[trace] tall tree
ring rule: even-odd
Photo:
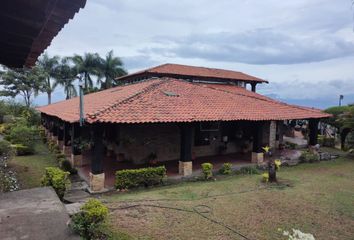
[[[43,80],[43,84],[42,91],[47,93],[48,99],[48,104],[51,104],[51,99],[53,91],[54,91],[57,84],[55,84],[56,77],[57,77],[56,73],[56,69],[58,65],[60,59],[59,56],[55,56],[51,57],[46,53],[45,53],[38,59],[37,66],[43,69],[41,70],[45,73],[46,77],[44,82]]]
[[[93,85],[92,75],[99,76],[100,74],[100,70],[101,60],[100,56],[96,53],[85,53],[83,56],[79,55],[74,55],[71,59],[75,66],[76,72],[77,74],[81,74],[83,79],[84,83],[85,92],[90,92],[91,89],[93,89],[94,83]]]
[[[5,96],[14,98],[19,95],[23,97],[26,106],[30,108],[31,102],[32,104],[33,97],[37,96],[39,91],[41,91],[42,84],[46,77],[46,75],[39,67],[35,67],[31,69],[20,69],[14,70],[8,69],[4,71],[0,72],[0,83],[3,87],[3,90],[0,91],[0,96]]]
[[[74,84],[76,77],[76,69],[72,66],[71,66],[69,62],[69,58],[62,58],[58,65],[56,69],[57,79],[58,80],[54,83],[54,87],[58,86],[56,85],[61,85],[64,89],[64,91],[66,95],[66,99],[70,99],[71,98],[77,96],[77,91]]]
[[[101,85],[101,89],[107,89],[115,85],[115,78],[126,75],[127,73],[125,69],[123,67],[123,63],[119,57],[115,57],[113,51],[114,50],[112,50],[107,53],[106,58],[101,60],[100,73],[99,79],[98,79]],[[104,81],[102,80],[104,77]]]
[[[354,128],[354,108],[353,104],[348,106],[331,107],[327,109],[324,111],[333,115],[332,117],[328,119],[324,119],[323,121],[337,128],[339,131],[340,136],[341,140],[341,148],[345,150],[345,142],[348,135]]]

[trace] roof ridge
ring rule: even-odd
[[[219,89],[214,87],[208,86],[206,86],[206,87],[219,91],[225,92],[236,95],[239,95],[251,98],[257,99],[262,101],[271,102],[277,104],[283,105],[296,108],[303,110],[309,110],[307,111],[317,112],[322,110],[311,109],[313,108],[306,108],[301,106],[295,105],[293,105],[286,103],[273,99],[270,98],[262,95],[263,98],[256,96],[252,96],[240,93],[231,92],[223,89]],[[241,87],[235,86],[236,87],[240,88]],[[246,88],[245,90],[247,91]],[[258,93],[253,93],[256,94]],[[197,83],[196,85],[198,85]]]
[[[126,102],[142,94],[150,91],[155,89],[157,87],[164,83],[168,82],[163,80],[159,79],[156,83],[152,83],[141,90],[129,96],[124,99],[113,103],[101,110],[99,110],[91,114],[88,114],[89,118],[94,119],[99,115],[102,114],[108,110],[118,105]]]

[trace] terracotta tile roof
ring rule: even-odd
[[[241,72],[221,69],[201,67],[167,63],[167,64],[160,65],[155,67],[144,70],[131,74],[121,77],[117,78],[117,80],[122,81],[128,80],[134,77],[138,78],[145,75],[160,77],[187,78],[206,78],[210,80],[214,79],[233,80],[239,80],[249,82],[264,83],[262,82],[268,83],[268,81],[246,74]]]
[[[90,123],[99,122],[124,123],[146,123],[169,122],[217,121],[246,120],[258,121],[267,120],[279,120],[298,119],[321,118],[329,117],[331,115],[323,113],[319,110],[286,104],[247,90],[243,88],[229,85],[202,84],[192,83],[186,81],[168,78],[159,78],[117,87],[99,92],[90,94],[84,96],[84,109],[86,121]],[[79,119],[79,97],[38,108],[40,112],[57,117],[68,122],[77,122]]]

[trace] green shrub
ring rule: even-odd
[[[232,164],[230,163],[224,163],[219,171],[221,174],[228,175],[232,173]]]
[[[52,186],[61,200],[66,190],[70,185],[70,181],[68,177],[70,172],[66,172],[56,167],[48,167],[46,168],[45,169],[45,174],[42,179],[42,186]]]
[[[0,157],[2,157],[11,158],[15,153],[15,151],[12,146],[11,143],[5,140],[1,140],[0,143]]]
[[[104,239],[100,230],[100,226],[104,223],[108,215],[108,208],[98,200],[94,199],[91,199],[81,207],[81,212],[77,213],[72,216],[72,221],[71,226],[75,232],[85,239]]]
[[[305,163],[309,163],[318,162],[320,159],[318,154],[312,153],[308,151],[304,151],[301,155],[299,159],[301,161],[299,162]]]
[[[34,152],[34,139],[35,141],[37,135],[37,131],[33,128],[27,126],[22,122],[18,122],[18,123],[10,125],[9,126],[9,131],[5,130],[5,139],[12,143],[13,144],[19,144],[27,147],[26,151],[28,150],[29,154]]]
[[[243,166],[245,167],[241,167],[238,172],[238,173],[243,174],[258,174],[260,173],[258,169],[254,166]]]
[[[203,176],[205,180],[206,179],[207,180],[212,178],[213,176],[212,169],[213,171],[213,165],[210,163],[205,163],[201,164]]]
[[[31,147],[20,144],[15,144],[11,146],[15,149],[16,153],[17,156],[21,156],[30,155],[34,154],[35,150],[34,151],[34,147],[31,146]]]
[[[141,186],[146,186],[144,187],[160,184],[162,183],[164,178],[166,175],[166,169],[163,165],[159,167],[154,167],[135,169],[124,170],[120,170],[116,172],[115,187],[118,189],[128,189]]]

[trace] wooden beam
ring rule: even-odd
[[[310,119],[309,122],[309,145],[312,146],[316,145],[318,142],[317,137],[318,139],[318,127],[319,119]]]

